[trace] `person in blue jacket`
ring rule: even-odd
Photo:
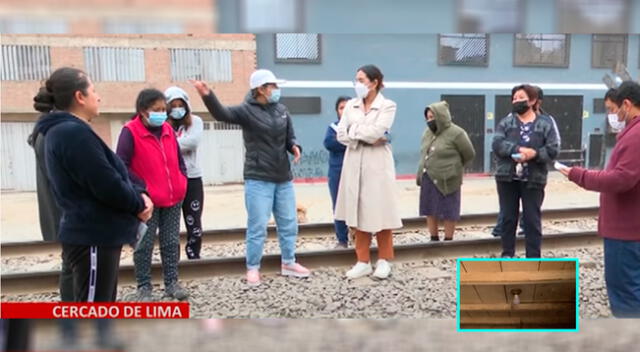
[[[326,132],[324,140],[324,146],[329,152],[329,160],[328,183],[332,201],[332,205],[334,212],[336,201],[346,146],[337,141],[336,134],[337,125],[340,119],[345,106],[350,97],[346,96],[339,96],[335,104],[335,108],[338,118],[335,122],[331,123]],[[348,248],[348,228],[344,221],[334,220],[335,229],[338,242],[335,248]]]

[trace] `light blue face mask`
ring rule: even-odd
[[[281,90],[279,89],[274,89],[273,91],[272,89],[271,95],[268,100],[271,103],[278,103],[280,99],[281,95]]]
[[[166,112],[155,112],[151,111],[150,113],[149,111],[149,124],[152,126],[157,127],[162,126],[162,124],[166,121],[167,117],[167,116]]]
[[[173,119],[179,120],[183,118],[186,114],[186,109],[182,107],[172,108],[170,115]]]

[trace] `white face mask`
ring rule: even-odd
[[[609,124],[614,132],[619,132],[624,129],[625,125],[626,125],[626,121],[619,121],[618,118],[618,114],[608,114],[607,116]]]
[[[368,95],[369,89],[367,86],[360,82],[356,82],[354,87],[356,95],[358,99],[363,99]]]

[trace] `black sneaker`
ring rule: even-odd
[[[153,301],[152,288],[150,287],[139,287],[136,292],[135,297],[135,301],[142,302],[149,302]]]
[[[189,296],[188,292],[183,288],[176,282],[176,283],[170,285],[165,288],[165,294],[168,296],[181,301],[187,299]]]

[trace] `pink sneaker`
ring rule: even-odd
[[[294,263],[292,264],[282,264],[281,269],[281,275],[286,276],[300,277],[301,278],[308,277],[311,273],[311,271],[298,263]]]
[[[259,270],[255,269],[249,269],[247,272],[247,284],[250,286],[256,286],[260,285],[260,277]]]

